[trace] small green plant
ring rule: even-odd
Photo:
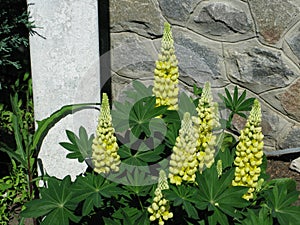
[[[13,102],[15,108],[18,108],[18,113],[22,119],[24,128],[31,132],[34,130],[33,104],[32,96],[32,80],[29,73],[25,73],[22,79],[17,79],[14,84],[10,87],[15,97],[13,98],[17,98],[17,102]],[[10,104],[9,106],[3,103],[0,103],[0,110],[1,108],[0,116],[0,120],[1,132],[12,134],[13,130],[13,114],[14,114],[12,106],[12,101],[10,98]],[[23,96],[22,98],[19,96]]]
[[[18,192],[21,187],[23,191],[24,186],[26,186],[23,198],[25,200],[33,199],[35,194],[37,173],[36,166],[37,158],[43,139],[52,127],[61,119],[70,114],[82,109],[91,108],[93,104],[82,104],[65,106],[47,118],[41,121],[38,121],[38,127],[35,132],[31,132],[30,123],[28,120],[32,119],[32,114],[27,114],[25,110],[20,108],[22,102],[19,98],[17,93],[13,96],[11,96],[11,101],[12,111],[10,115],[15,142],[15,147],[12,147],[1,141],[0,144],[0,151],[4,152],[10,157],[13,164],[17,169],[18,173],[17,174],[14,168],[12,175],[3,179],[7,182],[15,182],[18,177],[14,177],[20,172],[24,178],[22,183],[10,183],[13,185],[9,187],[10,192]],[[14,199],[6,198],[6,201],[2,208],[6,212],[15,205]],[[3,216],[8,218],[8,214]]]
[[[33,198],[27,190],[27,184],[26,171],[22,168],[18,167],[14,160],[12,160],[12,170],[11,174],[0,179],[0,225],[6,225],[10,221],[14,214],[14,211],[19,208],[20,209],[24,204],[24,203]]]
[[[226,128],[230,128],[232,125],[232,121],[235,114],[236,114],[244,118],[247,118],[246,114],[243,112],[250,111],[253,104],[255,98],[246,98],[246,90],[244,90],[242,94],[239,97],[238,89],[236,85],[232,96],[227,88],[225,88],[225,91],[226,97],[219,93],[219,96],[225,105],[226,108],[230,110],[230,113],[228,117],[228,120],[223,120],[224,123]]]

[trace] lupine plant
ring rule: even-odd
[[[219,116],[217,103],[213,101],[210,82],[205,83],[203,87],[194,86],[194,95],[190,97],[178,91],[178,64],[175,54],[174,42],[169,24],[165,24],[161,52],[155,65],[154,74],[154,86],[147,87],[138,81],[133,82],[133,90],[125,92],[129,100],[114,103],[111,111],[107,95],[103,95],[98,125],[94,136],[88,136],[84,128],[80,128],[78,136],[71,131],[65,131],[71,143],[65,142],[60,144],[71,152],[68,158],[78,158],[78,162],[92,162],[86,173],[78,175],[73,183],[68,175],[62,181],[54,177],[46,177],[47,187],[40,188],[40,198],[27,203],[21,214],[24,217],[35,217],[43,225],[93,224],[118,225],[166,225],[170,224],[174,225],[231,225],[278,224],[296,225],[300,216],[300,208],[291,204],[297,200],[299,194],[295,188],[295,181],[288,179],[279,179],[269,180],[266,171],[266,160],[263,150],[263,136],[260,124],[262,119],[259,100],[247,100],[245,90],[240,97],[236,88],[232,97],[226,88],[226,96],[220,95],[222,102],[231,112],[227,121],[232,121],[232,115],[238,113],[248,118],[245,128],[234,135],[230,133],[231,122],[222,127]]]

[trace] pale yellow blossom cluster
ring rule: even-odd
[[[217,103],[213,102],[213,98],[212,96],[210,83],[206,82],[204,86],[202,94],[196,109],[199,116],[193,118],[198,134],[199,135],[198,140],[197,155],[199,163],[199,171],[202,172],[205,167],[210,168],[214,162],[215,151],[216,139],[216,135],[213,134],[213,130],[219,126],[218,106]]]
[[[186,112],[181,123],[181,127],[179,131],[179,136],[176,138],[176,142],[173,148],[173,151],[171,155],[170,165],[169,169],[169,173],[170,183],[174,183],[179,186],[183,181],[194,182],[196,177],[195,174],[198,168],[197,152],[197,144],[198,134],[196,130],[193,125],[191,118],[190,113]]]
[[[165,23],[164,27],[164,31],[161,44],[161,55],[160,53],[156,62],[156,67],[154,71],[154,82],[153,93],[156,98],[156,106],[164,105],[169,106],[168,109],[173,110],[178,110],[178,95],[179,91],[178,86],[178,79],[179,75],[178,68],[178,61],[175,54],[174,43],[172,35],[171,27],[169,23]]]
[[[112,118],[110,113],[110,109],[109,102],[107,94],[104,93],[102,99],[101,109],[97,128],[95,137],[93,141],[92,148],[92,159],[94,167],[94,171],[98,173],[108,173],[111,171],[115,171],[115,172],[119,171],[120,157],[117,152],[118,150],[118,146],[116,138],[114,134],[114,129],[112,125]]]
[[[162,169],[159,174],[159,178],[158,185],[155,191],[155,196],[153,200],[153,203],[148,207],[148,211],[151,215],[149,219],[151,221],[153,221],[158,220],[158,224],[160,225],[164,225],[165,221],[173,217],[173,213],[169,211],[169,203],[164,197],[162,191],[163,190],[169,189],[169,187],[166,174]]]
[[[262,129],[260,125],[261,121],[261,109],[259,101],[256,99],[254,103],[246,124],[244,129],[241,132],[239,139],[239,143],[236,148],[236,157],[234,163],[235,167],[235,177],[231,184],[234,186],[244,186],[249,187],[248,192],[242,197],[248,200],[253,198],[253,193],[257,187],[259,178],[261,171],[260,167],[262,163],[263,157],[263,138]]]

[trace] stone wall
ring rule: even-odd
[[[181,87],[190,91],[194,83],[201,86],[206,81],[211,81],[215,94],[224,92],[224,86],[231,90],[236,86],[241,90],[247,89],[248,96],[257,97],[262,104],[263,118],[263,131],[265,135],[265,150],[269,151],[300,146],[300,0],[294,0],[156,0],[110,0],[110,6],[113,84],[113,94],[116,98],[133,79],[138,79],[148,84],[152,84],[154,64],[160,47],[160,41],[162,34],[163,23],[167,21],[172,25],[177,57],[179,61]],[[240,118],[236,118],[236,125],[239,125]],[[215,100],[221,102],[216,94]]]

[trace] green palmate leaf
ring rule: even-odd
[[[138,81],[132,81],[133,89],[124,92],[129,99],[121,103],[121,102],[114,101],[113,106],[113,110],[111,111],[113,123],[115,128],[116,132],[121,132],[125,131],[129,129],[129,115],[133,107],[133,105],[142,99],[147,97],[152,96],[152,88],[151,86],[147,87],[145,85]]]
[[[132,107],[132,104],[128,102],[127,101],[123,103],[117,102],[115,101],[113,104],[113,108],[111,112],[112,116],[112,122],[116,131],[117,132],[121,132],[125,131],[129,129],[129,114]]]
[[[147,163],[139,158],[137,158],[133,155],[130,156],[130,157],[123,160],[124,163],[132,166],[147,166]]]
[[[245,217],[246,218],[239,223],[239,224],[244,225],[261,225],[259,224],[268,225],[273,225],[273,220],[270,214],[270,212],[268,208],[267,207],[263,207],[260,209],[247,209],[247,211],[248,212],[244,213]]]
[[[121,222],[117,220],[115,220],[108,218],[102,217],[105,225],[121,225]]]
[[[234,168],[227,171],[219,178],[215,164],[210,169],[206,169],[202,174],[197,174],[196,180],[199,186],[199,198],[195,205],[201,210],[205,209],[215,211],[211,218],[212,222],[216,221],[221,224],[224,224],[224,222],[218,221],[225,217],[230,216],[234,218],[238,218],[242,216],[235,209],[247,207],[250,203],[241,197],[247,192],[248,188],[244,187],[232,187],[231,183],[234,176]]]
[[[126,159],[132,157],[131,150],[130,148],[125,145],[121,145],[118,151],[118,155],[119,154],[121,159]]]
[[[85,104],[76,104],[63,106],[63,107],[52,114],[47,118],[42,120],[43,121],[37,121],[38,125],[38,127],[33,137],[33,148],[39,150],[42,143],[42,142],[49,131],[55,124],[63,118],[70,114],[74,113],[81,110],[88,109],[95,109],[95,106],[100,104],[98,103],[87,103]]]
[[[105,179],[103,176],[88,173],[86,177],[78,177],[75,182],[72,188],[73,194],[73,198],[72,200],[74,203],[84,201],[83,206],[82,215],[88,215],[92,211],[94,207],[98,208],[102,206],[103,203],[102,198],[105,197],[109,198],[110,197],[115,196],[119,194],[121,190],[116,184]]]
[[[279,223],[279,224],[294,225],[298,224],[299,223],[300,213],[300,208],[296,206],[291,206],[286,208],[278,210],[277,211],[273,213],[273,217],[275,217],[278,219]]]
[[[82,162],[87,158],[91,157],[92,153],[92,142],[94,138],[94,134],[89,137],[88,137],[87,133],[84,127],[81,126],[79,129],[79,137],[77,136],[72,132],[68,130],[66,132],[67,136],[71,143],[65,142],[58,143],[66,149],[71,152],[65,157],[72,159],[78,159],[79,162]]]
[[[213,206],[214,210],[213,214],[208,217],[209,225],[218,225],[216,224],[225,225],[229,225],[229,222],[227,216],[218,208]]]
[[[155,107],[156,103],[156,99],[155,96],[149,96],[151,97],[146,97],[140,100],[134,104],[130,112],[129,117],[129,124],[133,134],[137,137],[139,137],[143,132],[148,138],[151,134],[151,133],[149,125],[152,120],[153,119],[163,114],[167,111],[167,106],[163,106]]]
[[[245,118],[247,117],[245,113],[243,112],[248,111],[250,111],[252,107],[255,98],[250,98],[246,99],[246,90],[244,90],[242,94],[239,97],[238,89],[236,85],[232,96],[227,88],[225,88],[225,97],[221,94],[219,94],[220,99],[224,102],[225,105],[231,112],[229,116],[228,120],[222,121],[222,126],[230,129],[234,114],[237,114]]]
[[[123,221],[123,223],[121,224],[128,225],[132,225],[141,224],[146,225],[150,224],[149,217],[148,219],[148,215],[146,212],[136,208],[130,207],[124,207],[126,208],[121,208],[114,213],[113,216],[113,217]]]
[[[160,155],[163,153],[164,149],[164,145],[160,145],[153,150],[149,150],[145,152],[138,151],[135,157],[147,163],[152,163],[162,159]]]
[[[130,167],[131,166],[127,167],[124,174],[127,180],[127,185],[132,186],[137,186],[146,185],[144,186],[150,185],[154,183],[154,181],[150,173],[149,168],[148,166]],[[137,190],[141,190],[139,189],[134,189]]]
[[[275,180],[275,184],[276,185],[271,188],[266,190],[263,194],[265,197],[267,205],[272,209],[272,216],[278,219],[279,223],[282,224],[296,224],[299,222],[300,212],[300,207],[292,206],[290,205],[293,203],[297,200],[299,196],[299,192],[297,191],[296,190],[295,185],[295,181],[291,179],[286,179],[276,182]]]
[[[132,83],[134,90],[126,91],[125,92],[128,98],[130,98],[134,101],[132,102],[136,102],[141,99],[145,97],[151,96],[152,94],[152,86],[147,87],[142,83],[136,80],[135,79]]]
[[[21,213],[22,217],[30,218],[34,217],[35,218],[43,216],[44,218],[41,223],[41,225],[55,224],[62,225],[68,225],[70,220],[78,222],[80,218],[74,215],[74,211],[77,205],[72,203],[72,192],[70,191],[71,187],[71,179],[69,175],[62,180],[52,177],[48,179],[48,188],[44,188],[40,190],[41,199],[34,200],[25,204],[25,209]]]
[[[181,185],[179,186],[175,186],[171,185],[169,190],[164,190],[163,192],[165,193],[166,199],[172,202],[174,206],[182,206],[183,208],[186,212],[189,218],[198,219],[198,214],[194,204],[197,202],[198,198],[197,194],[198,194],[196,189],[194,187],[190,186]]]
[[[145,196],[149,195],[152,191],[153,187],[153,185],[138,186],[139,185],[134,186],[126,185],[127,186],[123,186],[123,190],[124,189],[127,191],[122,194],[128,197],[132,196],[131,194],[133,193],[139,196]]]

